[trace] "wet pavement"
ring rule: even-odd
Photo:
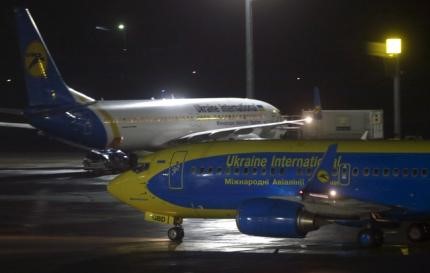
[[[369,250],[360,249],[355,243],[357,229],[331,225],[311,233],[304,239],[281,239],[248,236],[238,233],[233,219],[219,220],[189,219],[184,221],[185,237],[181,244],[170,242],[165,235],[169,226],[145,222],[141,213],[132,208],[117,201],[106,192],[106,184],[116,175],[95,176],[80,169],[83,153],[32,153],[23,155],[0,154],[0,272],[199,272],[428,272],[430,263],[430,244],[408,245],[403,233],[386,233],[386,243],[382,248]]]

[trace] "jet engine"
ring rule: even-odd
[[[242,203],[238,210],[236,221],[237,226],[240,232],[250,235],[270,237],[303,238],[308,232],[320,228],[318,227],[315,215],[305,211],[301,204],[285,200],[264,198],[257,199],[251,199]]]

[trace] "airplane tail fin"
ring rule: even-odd
[[[313,175],[309,179],[306,185],[302,190],[304,193],[323,194],[328,194],[329,189],[332,178],[332,173],[337,154],[337,144],[330,144],[327,149],[327,150],[323,156],[319,165],[314,171]]]
[[[37,27],[28,9],[16,9],[15,11],[21,56],[24,69],[28,98],[28,103],[29,107],[49,107],[71,105],[84,102],[94,101],[94,100],[68,87],[63,80],[61,75],[55,64]]]

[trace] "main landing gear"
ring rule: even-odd
[[[428,240],[430,237],[430,225],[426,223],[413,223],[408,227],[407,231],[407,235],[408,239],[412,242],[422,242]]]
[[[174,223],[174,227],[170,228],[167,233],[168,238],[172,241],[175,242],[181,242],[184,236],[184,231],[182,227],[182,218],[175,218]]]

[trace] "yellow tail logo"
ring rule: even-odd
[[[36,77],[42,78],[47,78],[47,54],[41,42],[37,41],[33,41],[27,46],[25,54],[25,69],[31,76]]]
[[[325,170],[319,170],[317,174],[317,178],[321,183],[325,183],[329,182],[330,177],[327,171]]]

